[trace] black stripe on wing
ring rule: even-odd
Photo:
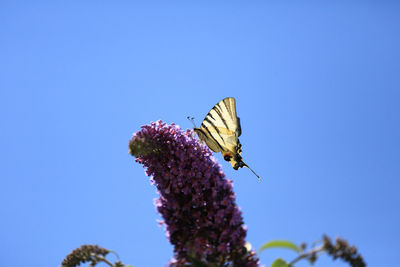
[[[222,137],[219,129],[206,117],[203,122],[202,124],[202,128],[203,127],[207,129],[210,127],[212,127],[218,135],[225,145],[226,145],[225,142],[224,138]],[[208,127],[204,125],[204,121],[210,124],[210,126],[208,126]]]
[[[227,123],[225,118],[223,116],[221,111],[223,110],[220,108],[219,103],[217,105],[212,108],[212,110],[215,110],[217,114],[220,118],[223,123],[227,129],[230,129]]]
[[[232,120],[235,121],[236,117],[235,119],[236,113],[235,102],[234,98],[226,98],[221,101],[222,102],[223,102],[225,107],[229,114]],[[233,104],[233,111],[231,108],[231,101]]]
[[[205,118],[210,117],[215,121],[216,121],[216,120],[211,113],[211,110],[206,116]]]
[[[206,131],[211,139],[217,144],[221,151],[223,151],[224,150],[220,143],[218,142],[207,127],[202,123],[201,127]]]
[[[241,130],[240,119],[241,118],[237,117],[236,112],[235,99],[231,97],[221,100],[223,101],[220,102],[223,102],[225,107],[229,114],[232,120],[232,121],[236,122],[237,128],[238,129],[234,129],[238,137],[241,135]]]

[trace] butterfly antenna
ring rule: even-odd
[[[197,128],[194,121],[194,117],[187,116],[187,118],[190,122],[191,121],[195,128]]]
[[[252,169],[246,164],[244,162],[244,166],[250,169],[253,173],[254,174],[256,175],[259,181],[261,181],[261,179],[259,175]]]

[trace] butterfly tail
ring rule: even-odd
[[[261,181],[261,179],[259,175],[245,163],[242,161],[245,167],[246,167],[252,171],[258,179],[259,180]]]

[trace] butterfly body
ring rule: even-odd
[[[200,139],[207,144],[210,149],[215,152],[221,152],[224,159],[225,160],[231,163],[232,167],[236,170],[243,167],[248,167],[260,180],[260,178],[243,160],[241,156],[242,150],[242,146],[238,138],[241,134],[240,120],[236,113],[235,99],[231,97],[222,100],[214,106],[206,116],[199,128],[194,127],[194,130]]]

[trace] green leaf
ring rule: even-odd
[[[280,258],[276,259],[272,264],[271,267],[290,267],[292,266],[287,263],[287,262]]]
[[[266,243],[259,249],[258,253],[260,253],[265,250],[267,249],[274,248],[283,248],[292,250],[298,253],[300,252],[300,248],[295,244],[289,241],[281,240],[275,240]]]

